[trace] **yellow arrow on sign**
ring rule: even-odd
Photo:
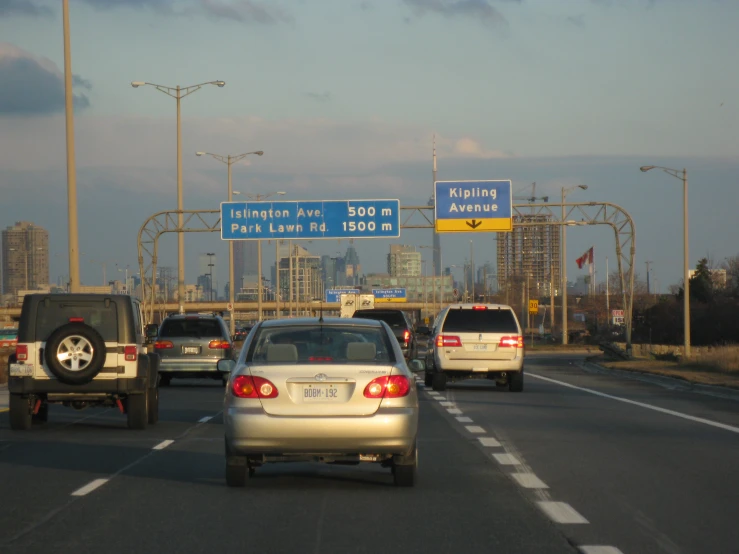
[[[435,228],[437,232],[500,232],[513,231],[512,218],[485,218],[481,219],[436,219],[435,224]]]

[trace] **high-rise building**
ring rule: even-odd
[[[358,254],[356,250],[353,246],[348,246],[344,261],[345,264],[344,271],[346,278],[346,282],[343,284],[356,286],[356,285],[360,284],[361,266]]]
[[[234,242],[234,285],[237,292],[244,287],[244,281],[253,281],[257,283],[258,267],[258,245],[256,240],[238,240]]]
[[[387,267],[389,275],[393,277],[410,276],[420,276],[422,272],[421,269],[421,253],[416,251],[416,247],[409,245],[390,245],[390,252],[387,257]]]
[[[22,221],[2,231],[2,290],[4,294],[17,295],[20,290],[35,290],[49,285],[49,238],[48,231],[29,222]]]

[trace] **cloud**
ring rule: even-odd
[[[566,22],[578,27],[583,28],[585,27],[585,16],[582,14],[575,16],[567,16],[565,19]]]
[[[224,19],[244,23],[272,24],[292,22],[292,17],[279,8],[266,2],[259,2],[252,0],[188,0],[183,7],[177,8],[175,0],[84,0],[87,4],[99,9],[134,8],[138,9],[149,8],[159,13],[183,16],[202,15],[219,20]]]
[[[0,18],[14,16],[18,15],[23,16],[40,16],[47,17],[53,15],[53,11],[49,8],[45,6],[40,6],[34,2],[29,0],[2,0],[0,3]]]
[[[373,7],[372,3],[366,0],[364,0],[360,2],[359,7],[362,11],[370,11]]]
[[[324,103],[331,101],[331,93],[327,91],[322,93],[310,92],[305,93],[305,96],[316,101]]]
[[[0,115],[19,115],[23,116],[56,114],[65,110],[65,96],[63,75],[54,63],[45,58],[38,57],[9,43],[0,43],[0,83],[4,83],[0,90]],[[87,95],[79,94],[74,96],[75,108],[82,109],[89,107],[90,101]],[[90,90],[93,84],[78,76],[73,76],[73,84]]]
[[[430,13],[435,13],[447,18],[458,17],[467,17],[479,20],[483,24],[489,25],[506,24],[507,22],[501,13],[491,4],[490,0],[403,0],[403,2],[411,8],[416,16],[420,17]],[[520,0],[506,0],[513,2],[520,2]]]

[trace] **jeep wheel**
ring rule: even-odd
[[[445,374],[441,372],[437,372],[433,374],[432,382],[432,386],[433,390],[441,392],[446,390],[447,378]]]
[[[148,389],[147,393],[148,397],[148,424],[157,424],[159,417],[159,394],[158,387],[154,386],[153,388]]]
[[[30,428],[32,424],[32,413],[29,399],[17,394],[10,394],[9,403],[9,409],[10,427],[14,430],[26,430]]]
[[[148,419],[147,407],[148,401],[148,393],[129,395],[126,400],[127,423],[129,428],[139,430],[146,428]]]
[[[524,387],[524,372],[523,367],[520,371],[510,372],[508,375],[509,392],[522,392]]]
[[[44,356],[50,371],[63,383],[73,385],[85,384],[93,380],[103,367],[106,356],[106,349],[104,340],[98,332],[90,326],[83,323],[69,323],[58,328],[50,335],[47,341]]]

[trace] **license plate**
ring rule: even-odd
[[[328,384],[320,384],[316,385],[305,385],[303,388],[303,402],[324,402],[339,401],[339,391],[336,385]]]
[[[486,344],[474,344],[473,346],[473,350],[478,351],[485,351],[488,349],[488,345]]]
[[[33,366],[28,364],[21,364],[14,363],[10,364],[9,373],[10,376],[33,376]]]
[[[191,346],[183,346],[182,349],[182,353],[185,354],[199,354],[200,349],[199,347]]]

